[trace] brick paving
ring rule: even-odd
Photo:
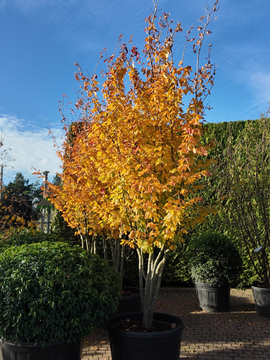
[[[193,359],[216,360],[239,360],[262,359],[270,359],[270,319],[261,317],[256,314],[255,307],[251,290],[241,291],[234,289],[231,290],[231,306],[229,312],[221,313],[208,313],[200,311],[196,296],[195,289],[191,288],[162,288],[160,294],[155,311],[176,315],[184,321],[185,327],[182,337],[180,357],[181,360]],[[105,327],[98,327],[96,331],[85,339],[82,360],[112,360],[107,333]]]

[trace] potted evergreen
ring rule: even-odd
[[[209,312],[216,311],[228,311],[230,304],[230,292],[231,284],[237,284],[238,279],[242,268],[242,260],[238,250],[228,237],[224,235],[216,233],[207,233],[196,238],[192,239],[190,246],[190,258],[189,262],[191,267],[191,273],[194,280],[199,303],[202,310]]]
[[[92,331],[94,326],[102,323],[108,317],[116,311],[120,295],[120,281],[119,276],[106,261],[102,260],[99,256],[93,255],[77,246],[71,246],[62,242],[44,242],[11,247],[6,250],[0,256],[0,360],[15,358],[18,360],[27,358],[32,359],[53,359],[57,355],[58,360],[81,360],[81,339]]]

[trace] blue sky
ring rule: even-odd
[[[133,33],[135,45],[141,50],[144,44],[144,37],[145,18],[150,14],[153,7],[152,0],[0,0],[0,129],[4,138],[4,148],[11,148],[6,159],[8,165],[4,170],[4,182],[8,184],[20,170],[31,183],[35,181],[31,167],[50,171],[50,180],[60,169],[60,164],[52,144],[52,140],[48,134],[48,128],[52,129],[61,144],[61,119],[58,109],[64,93],[69,96],[72,102],[75,98],[75,90],[78,86],[74,78],[74,63],[78,61],[84,70],[93,71],[102,49],[106,46],[108,55],[113,53],[118,37],[122,33],[126,42]],[[217,19],[208,27],[213,33],[205,41],[213,43],[212,60],[218,67],[215,83],[209,102],[213,109],[205,115],[208,122],[216,122],[257,119],[261,113],[266,111],[270,100],[270,49],[269,45],[270,33],[269,21],[270,15],[270,7],[269,0],[219,0],[220,10],[216,13]],[[164,12],[169,13],[175,22],[181,22],[185,33],[193,23],[196,29],[199,24],[197,19],[204,15],[205,0],[159,0],[160,15]],[[192,53],[188,48],[185,59],[186,65],[195,63]],[[184,41],[181,37],[176,53],[180,61]],[[213,6],[214,0],[208,0],[209,7]]]

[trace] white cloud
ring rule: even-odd
[[[22,172],[26,179],[31,179],[31,182],[35,182],[34,168],[43,171],[47,170],[50,171],[49,178],[51,181],[56,172],[61,172],[61,163],[56,153],[56,149],[53,145],[52,137],[48,134],[49,130],[45,128],[38,128],[34,125],[16,117],[11,115],[2,114],[0,117],[0,129],[4,138],[4,145],[1,149],[11,148],[11,151],[8,151],[5,159],[7,165],[4,169],[4,183],[7,183],[13,180],[17,172]],[[58,144],[61,144],[62,129],[55,129],[51,129],[55,137]],[[15,162],[11,160],[15,158]]]
[[[263,105],[267,104],[270,100],[270,73],[267,73],[259,70],[254,73],[250,74],[250,84],[254,92],[255,97],[257,101],[258,106],[259,105],[263,104]]]

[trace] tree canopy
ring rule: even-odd
[[[8,198],[14,198],[35,201],[33,200],[39,201],[42,197],[42,193],[41,191],[39,182],[37,181],[34,183],[29,183],[29,180],[25,179],[24,175],[20,172],[18,172],[15,177],[14,181],[9,182],[4,188],[3,196],[7,197]]]
[[[101,82],[96,75],[86,76],[79,65],[75,77],[80,84],[80,89],[77,96],[76,108],[81,114],[71,128],[63,115],[64,126],[66,134],[63,151],[59,153],[63,163],[62,186],[50,185],[51,201],[62,213],[69,225],[84,233],[105,231],[112,236],[122,238],[122,243],[136,249],[139,257],[140,290],[144,315],[143,325],[148,329],[151,325],[154,307],[168,251],[174,249],[176,244],[183,241],[188,229],[204,219],[209,210],[199,207],[202,199],[195,195],[200,177],[208,175],[207,147],[200,143],[205,112],[204,99],[210,92],[213,82],[215,70],[208,57],[205,65],[199,66],[199,55],[205,35],[211,33],[206,30],[211,18],[212,13],[216,11],[217,1],[210,13],[199,20],[206,19],[204,26],[198,27],[198,39],[189,39],[189,33],[186,42],[193,42],[193,52],[198,54],[196,71],[182,61],[175,63],[173,55],[174,38],[183,31],[180,22],[173,26],[168,14],[164,13],[158,20],[156,6],[154,13],[147,18],[145,45],[141,53],[133,43],[132,36],[127,44],[119,38],[120,46],[119,53],[104,59],[108,71],[101,71]]]

